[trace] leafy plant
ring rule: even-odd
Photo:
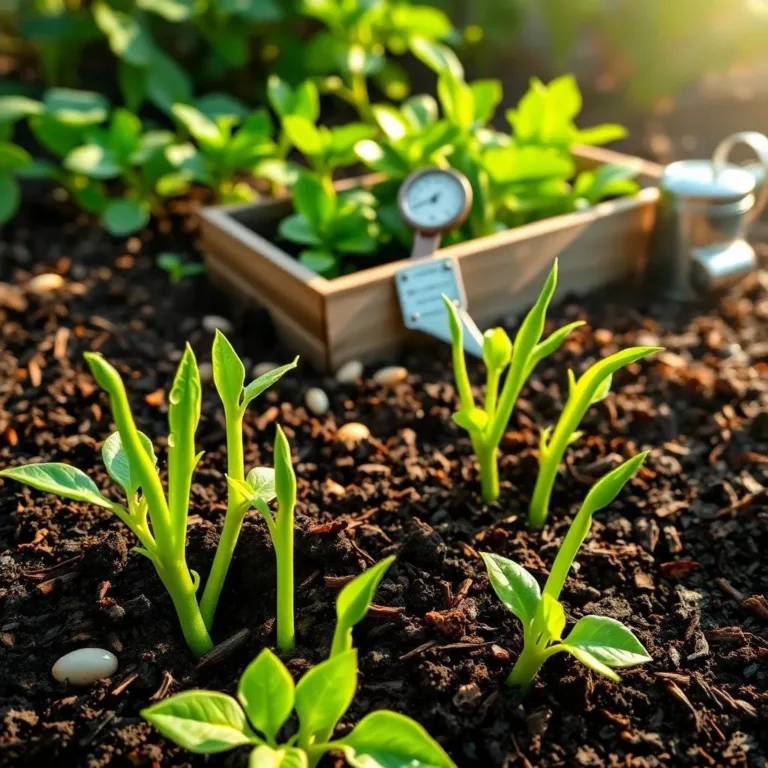
[[[166,150],[166,155],[179,170],[188,173],[190,180],[212,188],[219,202],[226,203],[246,202],[256,197],[256,189],[237,178],[242,174],[259,176],[268,174],[271,168],[262,166],[265,161],[274,161],[276,146],[272,138],[273,128],[271,117],[266,109],[258,109],[243,117],[230,110],[209,115],[189,104],[177,103],[172,106],[172,114],[194,140],[195,144],[189,142],[177,143]]]
[[[549,514],[549,503],[559,465],[569,444],[580,438],[579,425],[589,407],[605,398],[610,391],[612,375],[621,368],[663,349],[659,347],[643,346],[622,350],[594,364],[577,381],[573,372],[569,369],[569,395],[561,415],[554,429],[550,427],[542,431],[539,442],[539,458],[540,466],[529,510],[529,525],[538,528],[543,526]]]
[[[513,344],[504,329],[496,328],[486,331],[482,338],[483,359],[486,369],[486,394],[483,408],[476,406],[467,370],[463,342],[464,324],[476,335],[481,335],[466,313],[461,316],[452,302],[444,296],[451,332],[455,381],[461,407],[453,416],[453,420],[469,433],[480,468],[482,495],[487,504],[496,501],[499,496],[498,463],[498,448],[522,388],[538,363],[560,347],[572,330],[585,324],[579,321],[563,327],[542,341],[547,309],[556,288],[558,265],[555,261],[538,299],[523,321]],[[502,377],[506,370],[506,376],[499,394]]]
[[[372,195],[361,189],[338,193],[329,179],[309,172],[303,172],[293,188],[294,213],[281,221],[278,232],[282,238],[305,247],[299,254],[299,261],[312,270],[326,277],[334,277],[341,273],[344,256],[348,254],[360,255],[373,253],[377,248],[378,227],[375,221],[374,199]]]
[[[412,5],[401,0],[351,0],[341,3],[324,0],[305,0],[301,8],[304,13],[321,21],[327,28],[314,36],[306,49],[305,60],[310,71],[318,75],[322,90],[335,94],[353,106],[364,121],[371,121],[371,103],[367,78],[373,78],[389,99],[400,100],[408,95],[409,86],[406,72],[393,59],[387,58],[386,53],[401,55],[409,51],[434,68],[450,66],[462,68],[455,55],[442,41],[452,37],[452,24],[442,11],[426,5]]]
[[[174,252],[164,252],[159,254],[156,260],[157,265],[167,273],[172,284],[178,284],[188,277],[204,274],[205,270],[204,264],[197,262],[185,262],[179,254]]]
[[[491,553],[482,553],[492,587],[501,601],[523,623],[524,647],[507,680],[508,684],[528,689],[545,661],[556,653],[567,652],[594,671],[618,683],[621,678],[614,670],[649,662],[651,657],[629,628],[613,618],[591,615],[581,618],[566,637],[562,638],[566,622],[565,610],[559,600],[567,575],[579,549],[590,529],[594,513],[610,504],[641,466],[647,455],[646,451],[625,462],[599,480],[590,491],[569,529],[557,555],[543,592],[531,574],[515,562]]]
[[[213,344],[213,379],[224,408],[227,443],[227,470],[228,488],[227,509],[220,540],[200,603],[206,627],[212,627],[219,600],[246,512],[256,502],[266,510],[266,516],[272,519],[267,506],[277,496],[279,505],[278,521],[270,528],[280,565],[278,576],[278,621],[279,647],[293,646],[293,507],[295,501],[295,479],[290,461],[290,450],[282,431],[278,428],[275,446],[275,471],[258,467],[245,474],[243,439],[243,419],[247,406],[263,392],[274,384],[287,372],[297,366],[298,357],[291,363],[271,370],[245,386],[245,367],[233,347],[223,334],[217,329]]]
[[[408,717],[386,710],[377,711],[365,716],[346,737],[332,740],[333,732],[354,698],[357,685],[357,651],[346,641],[329,658],[308,671],[296,685],[287,669],[269,649],[264,649],[246,669],[239,682],[237,698],[213,691],[195,690],[177,694],[142,711],[142,715],[165,736],[189,751],[201,754],[212,754],[243,746],[252,748],[249,764],[252,768],[273,768],[277,766],[314,768],[324,754],[335,751],[343,753],[349,764],[358,768],[412,767],[455,768],[450,758],[422,727]],[[366,614],[377,583],[390,563],[389,558],[345,586],[337,602],[337,614],[357,622]],[[340,634],[337,626],[337,635],[346,637],[348,626]]]
[[[87,352],[85,356],[95,380],[108,394],[117,431],[105,441],[102,451],[103,461],[111,478],[125,490],[128,509],[104,496],[90,478],[80,470],[62,463],[39,463],[5,469],[0,474],[46,492],[110,509],[134,534],[142,546],[135,548],[152,562],[172,600],[187,644],[196,657],[212,649],[209,628],[196,596],[201,577],[186,565],[185,543],[192,474],[202,454],[195,452],[194,438],[201,412],[201,385],[196,359],[188,345],[179,365],[169,397],[168,479],[167,492],[162,485],[152,444],[147,436],[137,430],[123,382],[117,370],[98,354]],[[226,523],[220,542],[207,588],[206,614],[212,619],[223,581],[221,562],[228,564],[241,526]],[[242,474],[242,421],[233,418],[228,424],[228,451],[236,454],[234,462],[229,456],[230,470],[237,467],[237,450]],[[248,402],[277,380],[296,363],[264,374],[246,388]],[[249,477],[270,478],[272,470],[260,468],[249,473]],[[228,371],[230,383],[237,381],[239,370],[236,366]],[[241,430],[233,435],[230,428]],[[219,370],[219,378],[227,374]]]

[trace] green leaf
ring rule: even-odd
[[[121,439],[118,432],[113,432],[102,445],[102,459],[111,478],[124,488],[130,500],[139,488],[140,482],[138,478],[131,470],[130,463],[122,445]],[[138,435],[141,442],[152,462],[156,467],[157,461],[151,440],[143,433],[139,431]]]
[[[244,119],[248,113],[247,107],[238,99],[226,93],[214,92],[203,96],[195,100],[194,106],[199,111],[215,122],[222,118],[233,123],[238,123]]]
[[[291,114],[293,110],[294,100],[294,92],[290,85],[275,74],[271,74],[268,78],[267,83],[267,97],[270,105],[276,114],[281,117]]]
[[[395,560],[395,556],[390,556],[381,561],[354,579],[343,588],[336,601],[336,608],[337,620],[330,657],[335,656],[352,648],[352,628],[364,618],[369,609],[378,586],[388,569]]]
[[[610,668],[620,669],[648,662],[651,658],[643,646],[631,630],[613,618],[593,615],[588,615],[579,620],[570,633],[565,641],[569,648],[579,647]]]
[[[111,508],[111,502],[102,495],[93,481],[79,469],[63,463],[40,463],[10,468],[0,471],[0,477],[6,477],[28,485],[36,489],[70,499],[94,504],[107,509]]]
[[[154,50],[146,69],[146,84],[147,96],[154,105],[168,113],[172,113],[173,105],[177,103],[189,103],[193,97],[193,86],[192,81],[183,68],[169,56],[159,50]]]
[[[401,111],[413,131],[421,130],[433,124],[437,121],[439,112],[437,103],[431,95],[421,94],[408,99],[401,105]]]
[[[109,150],[97,144],[89,144],[77,148],[68,154],[64,161],[64,167],[71,172],[84,175],[96,179],[108,179],[120,176],[121,168]]]
[[[256,467],[250,470],[246,478],[246,482],[252,490],[253,494],[253,498],[257,498],[269,503],[276,498],[275,479],[275,473],[274,469],[265,467]]]
[[[364,717],[348,736],[338,742],[342,745],[346,759],[353,768],[443,768],[456,768],[455,764],[440,746],[433,740],[422,726],[406,716],[382,709]]]
[[[548,99],[553,109],[556,109],[560,120],[569,121],[574,119],[580,112],[582,105],[582,97],[577,83],[574,76],[569,74],[561,76],[553,80],[547,85]]]
[[[392,148],[387,145],[382,145],[372,140],[362,140],[355,145],[355,153],[370,169],[387,175],[396,180],[404,179],[411,171],[410,165]]]
[[[318,156],[324,152],[325,148],[325,143],[321,134],[317,127],[310,121],[306,118],[299,115],[289,114],[284,117],[283,122],[284,129],[288,137],[294,146],[301,152],[309,157]]]
[[[145,100],[147,91],[146,72],[145,68],[135,67],[121,60],[118,64],[118,81],[125,105],[130,110],[134,112],[138,111]]]
[[[331,252],[322,250],[303,250],[298,258],[300,263],[317,274],[329,279],[338,276],[339,261],[336,256]]]
[[[267,389],[279,381],[285,373],[297,367],[299,358],[298,355],[291,363],[278,367],[267,372],[257,378],[246,387],[243,394],[243,408]]]
[[[499,184],[509,184],[550,179],[567,179],[573,175],[574,165],[571,158],[556,148],[533,146],[520,147],[512,145],[507,147],[491,148],[485,151],[483,160],[493,181]]]
[[[15,214],[19,208],[21,196],[19,185],[10,175],[4,174],[0,174],[0,223],[4,223],[10,220]]]
[[[149,211],[146,205],[139,201],[132,199],[119,199],[110,201],[106,206],[102,215],[102,222],[109,233],[114,236],[121,237],[135,233],[144,228],[149,223]]]
[[[213,379],[226,412],[234,414],[240,406],[245,378],[245,368],[241,360],[231,344],[221,331],[216,329],[212,352]]]
[[[535,348],[531,356],[531,363],[534,367],[542,360],[554,353],[564,342],[573,330],[584,325],[586,321],[576,321],[561,328],[554,332],[546,339],[538,344]]]
[[[566,624],[566,617],[564,609],[557,599],[545,592],[542,597],[539,603],[533,626],[533,634],[534,638],[538,638],[541,633],[545,633],[549,641],[556,641],[560,639]]]
[[[302,213],[296,213],[281,220],[278,228],[278,232],[281,237],[292,242],[304,245],[318,246],[322,244],[322,239],[314,230],[309,220]]]
[[[22,95],[6,95],[0,97],[0,123],[14,123],[20,120],[35,115],[40,115],[43,111],[43,106],[40,102]]]
[[[308,172],[301,174],[293,189],[294,203],[297,211],[305,216],[311,224],[315,232],[323,233],[335,215],[337,208],[337,195],[329,179]]]
[[[627,134],[627,129],[623,126],[616,124],[603,124],[593,127],[578,130],[574,133],[573,138],[574,143],[589,145],[601,145],[625,138]]]
[[[460,427],[470,433],[476,432],[480,433],[488,426],[489,414],[481,408],[477,407],[469,409],[463,409],[459,410],[452,415],[452,420]]]
[[[501,101],[503,93],[500,81],[489,79],[485,80],[474,81],[469,85],[473,96],[474,108],[474,122],[476,126],[485,126],[493,117],[496,109]]]
[[[581,648],[563,643],[560,647],[572,655],[583,664],[597,673],[615,682],[621,682],[620,676],[587,651]]]
[[[274,476],[275,490],[279,505],[280,513],[292,514],[296,499],[296,479],[293,467],[290,446],[281,427],[277,424],[274,448]]]
[[[367,139],[375,134],[375,127],[360,123],[351,123],[343,126],[334,127],[331,131],[331,139],[329,149],[334,158],[337,163],[354,163],[356,159],[354,152],[355,147],[359,141]]]
[[[178,694],[142,710],[141,715],[163,735],[188,751],[199,754],[210,754],[226,751],[238,746],[259,742],[250,728],[245,714],[235,699],[222,693],[202,690],[193,690]]]
[[[353,701],[357,683],[357,651],[353,649],[333,657],[313,667],[305,674],[296,687],[295,708],[299,718],[302,743],[307,742],[317,734],[330,734]]]
[[[127,163],[129,159],[140,147],[142,128],[141,120],[134,114],[128,110],[120,108],[113,113],[108,132],[109,148],[119,163]]]
[[[248,768],[308,768],[308,758],[307,753],[298,748],[292,747],[285,747],[278,749],[274,749],[267,745],[260,745],[250,753],[249,759]]]
[[[191,105],[178,103],[172,106],[172,113],[184,126],[195,139],[204,146],[220,146],[223,141],[222,135],[216,124],[208,117]]]
[[[54,88],[46,91],[43,100],[46,115],[55,118],[58,122],[72,126],[84,126],[97,124],[103,122],[107,117],[109,104],[106,98],[99,94],[94,92],[60,88]]]
[[[616,468],[602,477],[591,488],[582,506],[589,508],[593,513],[611,504],[627,483],[641,467],[649,451],[645,451],[624,462]]]
[[[438,96],[446,118],[464,131],[470,130],[474,119],[475,109],[473,93],[469,86],[461,79],[449,74],[443,74],[438,81]]]
[[[483,346],[482,351],[484,363],[489,370],[501,370],[509,364],[512,354],[512,343],[506,331],[500,327],[487,330],[483,335]]]
[[[22,148],[9,142],[0,142],[0,175],[9,175],[17,172],[30,164],[32,159],[28,152]]]
[[[459,78],[464,78],[464,70],[456,54],[449,48],[442,44],[417,35],[409,40],[410,48],[413,54],[439,75],[447,73]]]
[[[292,712],[294,704],[294,684],[291,675],[282,663],[270,650],[265,648],[259,654],[248,666],[240,679],[238,687],[238,698],[254,727],[259,731],[271,742],[275,741],[277,734]]]
[[[148,64],[153,48],[151,39],[136,18],[128,14],[114,9],[105,2],[95,2],[92,9],[94,19],[98,26],[108,39],[111,50],[120,59],[135,67],[142,67]]]
[[[154,13],[172,22],[178,22],[187,20],[193,15],[193,4],[184,0],[136,0],[137,7]]]
[[[405,117],[394,106],[383,104],[377,104],[372,107],[373,116],[381,131],[392,141],[397,141],[406,136],[409,131],[409,126]]]
[[[538,584],[531,574],[518,564],[506,558],[490,553],[481,553],[487,569],[491,585],[505,607],[525,624],[534,619],[541,599],[541,592]]]

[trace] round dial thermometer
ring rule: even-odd
[[[407,178],[400,189],[398,199],[399,211],[404,221],[414,230],[422,235],[433,236],[441,234],[457,227],[463,222],[469,212],[472,201],[472,190],[465,176],[451,169],[429,168],[414,173]]]

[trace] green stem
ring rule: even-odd
[[[195,587],[185,561],[182,557],[170,567],[162,566],[162,570],[157,570],[173,602],[185,640],[193,654],[198,658],[213,648],[213,643],[210,637],[197,602]]]
[[[548,451],[541,457],[539,471],[529,509],[529,525],[534,528],[539,528],[543,527],[548,517],[550,500],[559,464],[559,457]]]
[[[368,123],[374,123],[373,114],[371,108],[365,75],[359,72],[354,72],[351,77],[351,89],[355,106],[363,120]]]
[[[487,370],[487,380],[485,404],[485,409],[491,421],[495,415],[498,396],[498,392],[501,370],[497,368]]]
[[[515,663],[511,672],[506,681],[508,685],[520,687],[523,692],[527,692],[547,657],[547,656],[535,647],[525,647]]]
[[[293,650],[295,646],[294,607],[294,541],[293,508],[289,509],[280,509],[277,517],[274,542],[277,562],[277,646],[281,652],[287,653]]]
[[[500,495],[498,468],[498,450],[496,446],[481,446],[477,454],[478,461],[480,466],[481,486],[482,499],[489,504],[497,501]]]
[[[229,485],[227,507],[224,524],[211,569],[200,604],[205,623],[210,630],[213,624],[218,603],[231,562],[246,510],[242,497],[233,487]],[[244,457],[242,432],[243,410],[239,408],[234,415],[228,414],[225,407],[225,413],[227,448],[227,472],[229,477],[240,481],[244,481]]]

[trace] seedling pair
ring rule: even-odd
[[[162,485],[152,444],[148,437],[137,429],[123,382],[117,370],[98,354],[86,353],[85,357],[97,382],[108,394],[117,431],[104,442],[102,456],[108,473],[126,492],[127,508],[105,497],[90,478],[79,469],[60,463],[31,464],[3,470],[0,475],[62,497],[94,504],[110,510],[135,534],[141,545],[137,550],[151,560],[173,602],[186,642],[196,657],[213,648],[209,632],[245,511],[247,507],[240,493],[230,487],[227,515],[211,573],[199,606],[197,596],[201,576],[187,567],[185,550],[190,491],[194,470],[202,454],[195,451],[194,439],[201,412],[202,389],[197,364],[191,348],[187,346],[179,365],[169,397],[168,478],[167,491]],[[220,332],[214,344],[214,376],[225,406],[227,418],[228,474],[243,480],[242,414],[247,404],[296,365],[296,361],[268,372],[243,388],[244,368]],[[275,497],[264,486],[277,486],[279,502],[288,505],[288,492],[281,497],[280,491],[288,486],[292,473],[286,441],[278,427],[276,449],[279,477],[273,482],[273,469],[259,468],[249,473],[248,480],[254,490],[270,500]]]
[[[566,637],[562,637],[566,622],[565,612],[559,600],[566,578],[578,551],[590,529],[594,513],[610,504],[641,466],[648,452],[644,452],[627,461],[598,481],[590,491],[568,531],[557,555],[543,592],[531,574],[515,562],[494,554],[483,554],[491,585],[502,602],[523,624],[524,647],[506,682],[527,691],[545,660],[558,653],[567,652],[594,671],[615,682],[620,682],[621,678],[614,670],[648,662],[652,659],[631,630],[616,620],[608,617],[591,615],[581,618]]]
[[[542,342],[547,309],[556,288],[558,264],[556,260],[536,302],[523,321],[513,345],[503,328],[494,328],[481,335],[468,315],[459,311],[450,300],[444,297],[449,319],[452,341],[454,372],[460,408],[453,416],[454,421],[469,433],[480,468],[482,495],[487,504],[499,498],[498,467],[498,448],[522,388],[540,361],[555,352],[574,329],[584,325],[580,320],[557,330]],[[590,405],[604,398],[609,392],[612,374],[621,368],[643,358],[660,348],[654,347],[632,347],[614,354],[592,366],[577,381],[573,372],[569,371],[570,395],[556,427],[543,430],[540,439],[540,468],[529,511],[529,524],[534,527],[542,527],[547,520],[549,501],[560,462],[568,445],[582,437],[578,427]],[[476,406],[467,370],[463,342],[464,327],[482,342],[483,358],[486,369],[486,396],[483,408]],[[506,369],[506,378],[499,396],[500,379]]]
[[[222,693],[200,690],[181,693],[144,710],[142,715],[165,736],[191,752],[208,754],[226,751],[239,746],[253,746],[249,761],[250,768],[314,768],[325,753],[332,751],[342,752],[349,764],[358,768],[425,766],[436,768],[456,768],[449,757],[418,723],[405,716],[384,709],[369,714],[344,738],[333,740],[333,732],[352,702],[356,691],[358,666],[357,650],[352,647],[351,630],[367,613],[377,586],[394,558],[387,558],[354,580],[343,589],[337,601],[337,625],[329,658],[308,671],[296,685],[287,669],[269,649],[264,649],[246,669],[238,684],[237,699]]]

